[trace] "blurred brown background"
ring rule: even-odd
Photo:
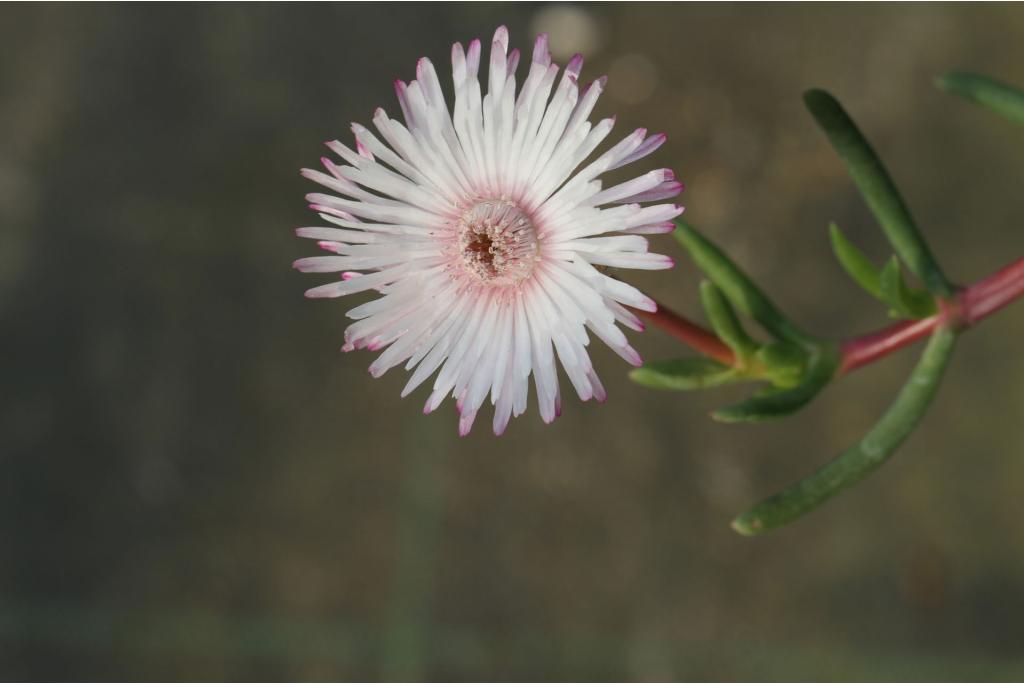
[[[322,145],[382,105],[396,115],[391,79],[411,77],[421,54],[443,65],[452,42],[487,36],[502,22],[522,49],[546,29],[562,62],[577,49],[588,55],[583,77],[612,76],[597,115],[618,114],[620,136],[640,125],[671,136],[648,166],[671,165],[686,183],[687,217],[722,243],[810,330],[845,336],[885,324],[884,312],[846,280],[830,257],[825,226],[834,219],[880,262],[887,246],[799,98],[809,86],[827,87],[843,101],[879,149],[952,277],[971,281],[1022,254],[1024,131],[931,87],[931,76],[951,68],[971,69],[1024,85],[1024,7],[1017,5],[347,5],[9,6],[0,11],[0,670],[4,679],[961,679],[1024,679],[1024,356],[1024,307],[1017,305],[966,336],[927,422],[884,469],[810,518],[763,539],[742,539],[727,528],[733,514],[817,466],[856,438],[884,408],[916,358],[908,351],[845,379],[799,415],[778,424],[722,427],[706,416],[737,393],[663,394],[633,386],[621,361],[598,344],[594,354],[611,396],[605,406],[567,401],[563,418],[545,427],[532,409],[497,440],[483,418],[471,436],[459,440],[451,402],[430,418],[420,414],[423,392],[401,401],[402,371],[371,381],[368,353],[338,354],[349,302],[306,301],[301,292],[315,283],[289,267],[311,249],[290,231],[311,221],[298,168],[316,164]],[[696,273],[682,258],[678,269],[631,278],[654,296],[696,316]],[[674,342],[655,330],[632,338],[648,360],[679,355]],[[682,257],[670,237],[660,237],[660,250]]]

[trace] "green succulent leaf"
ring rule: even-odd
[[[832,223],[829,227],[832,248],[840,264],[849,276],[863,289],[877,299],[882,299],[879,278],[879,270],[859,248],[849,241],[836,224]]]
[[[759,370],[759,376],[768,380],[777,388],[788,388],[798,386],[802,380],[807,369],[810,355],[806,350],[793,344],[785,342],[776,342],[767,344],[759,348],[755,354],[756,366]]]
[[[780,418],[794,413],[810,402],[832,379],[839,364],[839,354],[836,346],[822,344],[815,350],[798,384],[771,392],[760,393],[742,402],[719,409],[711,414],[714,419],[724,422],[747,422],[762,421]]]
[[[665,390],[693,390],[706,388],[743,380],[743,375],[733,368],[712,359],[700,357],[652,362],[630,372],[630,378],[636,382],[649,388]]]
[[[744,330],[733,309],[719,288],[709,281],[705,280],[700,283],[700,294],[702,303],[709,320],[716,334],[734,352],[741,367],[757,351],[757,344]]]
[[[881,161],[847,113],[833,96],[823,90],[813,89],[805,93],[804,98],[807,108],[827,136],[887,237],[897,254],[934,295],[945,298],[950,297],[953,290],[912,218],[908,209]]]
[[[863,253],[847,239],[838,227],[834,223],[830,225],[830,236],[834,252],[847,274],[868,293],[890,306],[890,314],[897,318],[924,318],[937,312],[936,300],[926,291],[911,288],[905,284],[898,256],[893,255],[881,270],[877,269]]]
[[[897,318],[909,318],[916,319],[925,318],[934,314],[938,310],[934,299],[928,292],[909,288],[904,281],[900,264],[897,257],[893,256],[882,270],[880,277],[880,298],[892,308],[891,315]]]
[[[719,248],[686,222],[677,221],[677,229],[674,234],[678,241],[686,248],[694,262],[735,307],[756,320],[777,338],[807,345],[813,344],[813,339],[796,327],[729,257]]]
[[[961,72],[951,72],[937,78],[935,82],[938,87],[946,92],[963,97],[991,110],[1009,120],[1019,124],[1024,124],[1024,91],[1018,89],[984,76]]]
[[[766,532],[801,517],[844,489],[858,482],[884,463],[909,435],[925,413],[935,395],[953,350],[956,335],[948,328],[938,328],[932,335],[916,367],[893,403],[882,417],[859,442],[842,453],[834,460],[789,488],[763,501],[733,521],[732,528],[744,535],[754,535]]]

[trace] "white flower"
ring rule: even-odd
[[[670,258],[650,253],[644,234],[668,232],[683,208],[669,203],[643,207],[638,203],[672,198],[683,189],[669,169],[660,169],[603,190],[599,176],[653,153],[666,138],[638,129],[578,171],[612,129],[613,118],[591,125],[588,119],[606,83],[603,77],[580,90],[576,82],[584,60],[577,54],[561,74],[551,60],[545,35],[537,38],[527,76],[517,95],[515,76],[520,51],[508,51],[508,30],[499,27],[491,45],[487,94],[482,97],[479,76],[481,41],[452,46],[455,107],[450,113],[433,66],[425,57],[418,62],[415,81],[395,83],[405,125],[378,109],[372,119],[379,135],[354,123],[355,151],[336,141],[327,144],[345,163],[322,159],[328,173],[305,169],[303,175],[338,194],[308,194],[310,205],[331,227],[299,228],[297,235],[320,240],[319,246],[335,255],[298,259],[294,266],[302,271],[340,274],[340,280],[308,290],[308,298],[335,297],[374,289],[382,295],[351,310],[343,349],[385,350],[368,369],[375,378],[400,363],[413,370],[403,397],[439,370],[423,411],[434,411],[449,393],[457,400],[460,434],[466,435],[488,394],[495,407],[493,431],[501,435],[510,418],[526,411],[531,373],[542,420],[549,423],[561,412],[556,356],[581,400],[606,398],[586,350],[590,332],[634,366],[642,362],[616,323],[641,331],[643,326],[628,307],[654,312],[656,304],[633,287],[603,273],[594,266],[646,269],[671,268]]]

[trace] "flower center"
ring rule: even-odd
[[[514,285],[529,276],[532,271],[538,255],[538,244],[535,230],[527,215],[511,202],[506,200],[488,200],[477,203],[462,215],[458,224],[458,244],[463,264],[468,272],[486,283],[497,285]]]

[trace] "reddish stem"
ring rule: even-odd
[[[879,330],[841,342],[842,359],[838,373],[842,375],[884,357],[929,335],[940,324],[962,329],[968,328],[1024,295],[1024,257],[970,286],[960,289],[951,300],[940,302],[940,312],[926,319],[902,321]],[[653,313],[634,310],[640,317],[707,356],[731,365],[735,358],[733,352],[713,333],[691,322],[659,304],[658,311]]]
[[[855,369],[877,360],[930,334],[943,317],[940,313],[924,319],[901,321],[880,330],[841,343],[842,357],[837,375],[843,375]]]
[[[1024,257],[995,273],[964,289],[962,297],[964,304],[964,321],[969,326],[1000,309],[1022,295],[1024,291]]]
[[[728,365],[733,365],[735,358],[733,351],[713,333],[675,313],[658,302],[658,309],[654,312],[650,312],[633,309],[632,311],[642,319],[661,329],[670,335],[680,340],[705,355]]]
[[[970,327],[1008,304],[1024,294],[1024,257],[985,278],[965,288],[960,289],[951,301],[940,303],[940,312],[922,320],[902,321],[884,329],[842,342],[842,360],[839,371],[841,375],[881,358],[928,335],[939,325],[947,325],[963,329]]]

